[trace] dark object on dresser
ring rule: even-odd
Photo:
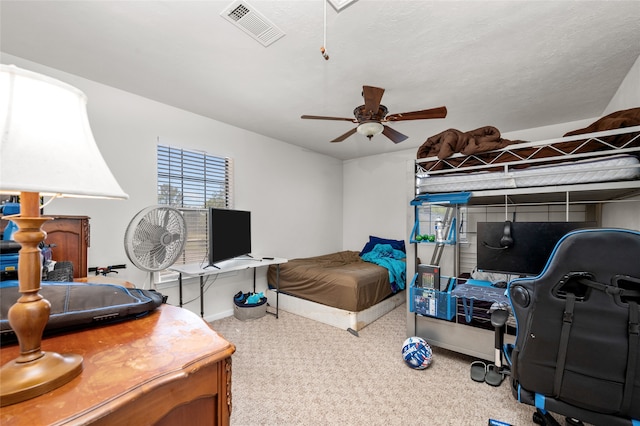
[[[66,332],[82,328],[93,327],[138,318],[145,315],[159,307],[165,300],[163,295],[153,290],[136,289],[110,284],[92,284],[49,282],[42,282],[40,294],[51,303],[51,314],[44,331],[44,337],[57,333]],[[8,317],[8,310],[20,296],[18,289],[18,281],[4,281],[0,287],[0,335],[2,345],[16,342],[16,336],[9,324]]]

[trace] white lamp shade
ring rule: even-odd
[[[86,109],[86,96],[79,90],[58,80],[10,65],[0,65],[0,193],[38,192],[43,195],[59,195],[75,197],[128,198],[110,171],[99,150],[91,132]]]
[[[377,122],[365,122],[361,124],[357,127],[358,133],[362,134],[368,137],[371,137],[381,133],[384,129],[384,127],[381,123]]]

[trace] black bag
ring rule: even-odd
[[[89,284],[53,282],[42,282],[40,294],[51,303],[51,314],[44,331],[44,336],[89,327],[138,318],[149,313],[166,301],[166,297],[154,290],[148,290],[132,288],[109,284]],[[3,281],[0,286],[0,341],[1,345],[17,342],[17,337],[11,328],[8,319],[9,308],[17,301],[20,296],[18,289],[18,281]]]

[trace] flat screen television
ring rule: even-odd
[[[596,226],[596,222],[477,222],[477,267],[479,271],[524,275],[537,275],[541,273],[558,241],[565,235],[574,230],[584,228],[592,228]],[[505,234],[510,234],[511,244],[505,247]],[[505,224],[510,228],[505,230]]]
[[[247,211],[216,208],[209,208],[209,244],[208,248],[209,260],[209,266],[214,266],[218,262],[243,256],[248,256],[251,252],[251,213]]]

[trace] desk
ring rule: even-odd
[[[168,305],[163,305],[146,317],[43,339],[42,348],[60,353],[75,353],[83,356],[83,372],[67,384],[41,396],[0,408],[0,421],[1,426],[35,425],[86,425],[173,425],[177,424],[228,425],[231,411],[231,356],[236,347],[214,332],[201,318],[187,310]],[[16,357],[20,347],[14,345],[1,348],[0,355],[3,364]]]
[[[462,301],[464,311],[467,322],[471,322],[473,306],[473,300],[479,300],[499,304],[500,308],[510,312],[509,308],[510,304],[508,298],[505,294],[506,290],[505,288],[498,288],[491,286],[489,282],[483,283],[482,281],[470,280],[473,282],[481,283],[483,285],[466,283],[457,285],[454,290],[451,291],[451,296],[454,297],[460,298]]]
[[[181,308],[183,303],[183,275],[192,276],[198,276],[200,279],[200,311],[201,317],[204,317],[204,302],[203,293],[205,276],[213,275],[253,268],[253,290],[255,294],[256,278],[256,269],[263,266],[277,265],[276,294],[276,312],[272,314],[278,318],[279,300],[279,265],[289,261],[283,258],[275,258],[269,259],[257,258],[236,258],[220,262],[216,264],[217,267],[211,266],[207,266],[202,263],[193,263],[181,265],[172,265],[169,269],[179,273],[179,299]]]

